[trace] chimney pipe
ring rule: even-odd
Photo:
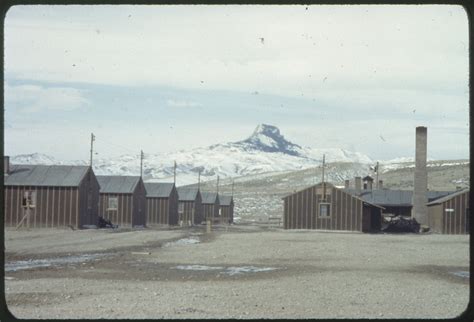
[[[345,189],[348,189],[350,184],[350,181],[349,180],[345,180]]]
[[[357,194],[360,194],[361,193],[361,189],[362,183],[361,177],[355,177],[355,189]]]
[[[10,167],[9,156],[4,156],[4,175],[8,175],[10,171]]]
[[[379,180],[378,183],[378,187],[379,189],[383,189],[383,180]]]
[[[412,216],[414,218],[422,225],[428,225],[428,210],[426,205],[428,200],[427,199],[427,128],[420,126],[416,128],[416,139],[414,185]]]

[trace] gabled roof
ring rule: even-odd
[[[202,204],[214,204],[219,201],[218,194],[214,192],[203,192],[201,193],[202,199]]]
[[[196,186],[196,188],[190,187],[179,187],[177,189],[179,197],[179,201],[195,201],[199,192],[199,190]]]
[[[369,175],[361,179],[364,181],[372,181],[373,183],[374,179],[370,176]]]
[[[353,197],[360,200],[364,203],[371,206],[382,209],[386,209],[385,208],[379,205],[373,203],[369,201],[365,200],[361,198],[355,194],[350,192],[351,191],[346,191],[349,189],[340,189],[333,185],[333,184],[326,182],[325,181],[326,187],[331,188],[338,189],[350,194]],[[286,199],[288,197],[292,195],[311,188],[314,187],[322,185],[322,182],[321,182],[314,185],[301,189],[283,197],[282,199]]]
[[[144,183],[146,191],[146,197],[165,198],[171,197],[170,196],[174,186],[174,183],[166,183],[150,182],[146,182],[148,183]]]
[[[100,186],[100,193],[133,193],[136,187],[140,180],[140,176],[96,176]]]
[[[464,193],[468,193],[469,191],[469,189],[464,189],[452,193],[448,195],[444,196],[427,203],[428,206],[442,203],[451,199],[455,197]]]
[[[231,202],[233,201],[233,197],[232,196],[224,195],[219,195],[219,199],[221,207],[222,206],[230,206]]]
[[[359,196],[354,188],[343,189],[343,190],[354,195],[357,195],[364,200],[371,203],[384,206],[412,207],[413,190],[397,190],[385,189],[365,190],[361,190]],[[452,193],[452,191],[428,191],[427,194],[428,202],[433,200]]]
[[[49,165],[10,165],[10,172],[4,178],[4,184],[7,186],[39,186],[62,187],[78,187],[90,168],[89,166]]]

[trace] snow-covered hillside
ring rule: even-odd
[[[30,154],[24,154],[12,156],[10,158],[10,162],[13,164],[62,164],[62,162],[50,156],[40,153],[34,153]]]
[[[264,173],[304,169],[321,165],[323,154],[326,154],[326,162],[352,162],[372,164],[372,160],[364,154],[337,148],[329,148],[319,149],[304,147],[286,140],[277,127],[261,123],[249,137],[241,141],[215,144],[207,147],[201,147],[190,150],[167,153],[145,154],[143,168],[145,181],[173,181],[173,163],[177,161],[177,185],[184,185],[197,183],[199,170],[201,173],[201,181],[214,180],[218,175],[223,178],[252,175]],[[94,159],[94,172],[101,175],[139,175],[140,160],[138,155],[123,155],[117,158],[103,159]],[[59,161],[43,154],[35,153],[28,155],[19,155],[11,158],[11,163],[24,164],[88,164],[87,160]]]

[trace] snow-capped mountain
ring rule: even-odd
[[[280,130],[274,126],[260,123],[254,131],[251,136],[244,140],[236,142],[228,143],[227,146],[239,148],[244,151],[257,151],[274,153],[277,152],[294,156],[303,156],[301,146],[288,141],[280,134]],[[222,144],[218,144],[210,147],[211,149],[221,145],[226,146]]]
[[[186,151],[178,151],[166,153],[145,154],[143,165],[143,176],[146,181],[173,181],[174,160],[177,164],[177,185],[184,185],[196,183],[200,171],[202,181],[212,180],[219,176],[223,178],[251,175],[270,172],[297,170],[318,166],[322,163],[323,154],[325,154],[327,163],[334,162],[353,162],[367,164],[375,163],[369,157],[361,153],[335,148],[316,149],[307,147],[302,147],[285,139],[277,127],[261,123],[247,139],[235,142],[215,144],[207,147],[201,147]],[[94,159],[94,170],[97,175],[140,175],[140,155],[124,155],[117,158],[103,159]],[[11,162],[15,164],[71,164],[82,165],[89,163],[83,160],[71,161],[58,161],[53,158],[37,153],[29,155],[19,155],[11,158]]]
[[[10,157],[10,162],[13,164],[59,164],[57,165],[63,164],[63,162],[55,159],[54,157],[50,156],[40,153],[34,153],[30,154],[23,154],[17,155]]]

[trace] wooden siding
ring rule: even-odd
[[[233,221],[233,204],[232,202],[230,206],[220,206],[221,212],[221,222],[226,224],[228,223],[232,223]]]
[[[207,220],[213,218],[215,219],[219,217],[219,206],[216,202],[215,204],[202,204],[202,214],[205,220]]]
[[[71,226],[77,229],[82,228],[83,225],[93,224],[97,224],[98,206],[98,196],[99,186],[94,174],[90,169],[78,187],[54,187],[32,186],[4,186],[4,220],[5,226],[17,226],[25,214],[22,204],[23,195],[25,191],[32,191],[36,193],[36,207],[31,209],[30,222],[30,228],[45,228],[64,227]],[[26,228],[26,218],[23,224]],[[90,204],[88,203],[91,197]]]
[[[132,194],[100,193],[99,204],[99,215],[122,227],[129,227],[146,225],[146,206],[147,206],[145,194],[145,189],[142,181],[140,181],[136,188]],[[117,209],[115,210],[108,209],[109,199],[112,197],[117,197]]]
[[[79,190],[79,217],[77,218],[78,226],[81,227],[84,225],[98,225],[98,213],[99,193],[100,187],[98,182],[94,174],[89,170],[83,180],[83,184],[80,185]]]
[[[132,226],[146,226],[146,190],[143,181],[140,179],[133,193],[133,209],[131,218]]]
[[[25,191],[31,191],[36,193],[36,207],[31,209],[30,216],[30,228],[42,228],[66,227],[70,225],[76,228],[80,228],[75,221],[78,216],[76,195],[78,195],[78,189],[73,187],[45,187],[23,186],[7,186],[4,190],[5,205],[4,210],[4,217],[5,226],[11,226],[16,227],[22,219],[26,213],[22,205],[22,198]],[[22,226],[26,228],[26,218]]]
[[[173,189],[169,197],[167,198],[150,197],[146,198],[146,218],[147,225],[178,225],[178,196],[176,188]]]
[[[113,224],[121,226],[126,226],[130,227],[132,225],[131,218],[132,209],[131,204],[132,195],[128,194],[123,194],[101,193],[99,201],[99,215],[106,219],[111,221]],[[114,198],[117,197],[117,209],[108,209],[109,201],[110,198]]]
[[[430,227],[432,231],[444,234],[466,234],[466,216],[471,214],[467,214],[467,210],[469,207],[469,190],[441,203],[428,206],[428,210]],[[453,209],[453,212],[446,212],[446,209]]]
[[[369,227],[371,224],[370,218],[371,210],[363,211],[366,208],[373,208],[370,206],[364,206],[363,201],[341,190],[336,188],[330,184],[326,184],[326,198],[323,198],[323,193],[322,184],[318,184],[288,196],[284,198],[284,210],[283,223],[285,229],[311,229],[334,230],[363,231],[367,227],[363,227],[363,216],[369,216],[369,218],[364,218],[368,223]],[[319,205],[321,202],[330,203],[330,216],[326,217],[321,217],[319,213]]]
[[[158,224],[163,225],[169,225],[169,207],[170,203],[168,198],[147,198],[147,224],[149,226]]]
[[[195,204],[197,204],[193,201],[180,201],[179,204],[183,204],[183,212],[179,213],[179,222],[183,222],[181,223],[186,224],[192,223],[194,217],[194,221],[196,221]]]
[[[179,201],[178,206],[179,208],[179,204],[184,204],[184,209],[183,213],[178,213],[178,221],[187,224],[190,222],[193,224],[201,224],[203,220],[202,205],[201,200],[201,196],[198,192],[196,199],[193,201]],[[194,223],[192,221],[194,217]]]

